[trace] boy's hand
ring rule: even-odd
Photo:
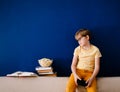
[[[89,85],[86,86],[86,88],[91,86],[93,79],[94,78],[90,78],[85,82]]]
[[[76,85],[78,86],[77,80],[79,79],[80,80],[82,79],[76,74],[74,74],[74,80]]]

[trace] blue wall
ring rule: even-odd
[[[90,29],[93,35],[92,43],[99,47],[103,56],[101,62],[101,70],[98,76],[120,76],[120,66],[119,68],[120,62],[120,25],[120,1],[118,0],[62,0],[0,0],[0,77],[5,75],[19,70],[24,71],[30,71],[35,72],[35,67],[39,65],[37,60],[44,57],[50,58],[54,60],[53,65],[54,69],[58,74],[58,76],[68,76],[71,72],[70,67],[72,59],[73,53],[74,48],[78,45],[74,38],[75,31],[81,28],[86,28]]]

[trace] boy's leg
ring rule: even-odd
[[[90,87],[87,88],[87,92],[97,92],[96,89],[97,91],[97,87],[96,78],[95,78],[90,86]],[[86,80],[87,80],[91,77],[92,73],[86,73],[85,81]]]
[[[87,88],[87,92],[97,92],[96,89],[97,91],[96,83],[96,79],[94,79],[90,87]]]
[[[64,92],[75,92],[76,91],[76,87],[77,87],[75,83],[73,74],[72,73],[69,79],[66,87],[66,91]]]

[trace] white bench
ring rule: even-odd
[[[69,77],[43,77],[27,78],[21,78],[5,77],[0,77],[0,92],[65,92],[66,82],[67,84],[68,78]],[[98,89],[97,87],[98,92],[120,92],[120,77],[99,77],[101,78],[97,78],[97,83]],[[85,92],[85,90],[84,88],[77,88],[80,89],[76,91],[80,92]],[[84,91],[80,91],[80,90],[84,90]]]

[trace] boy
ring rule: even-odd
[[[92,44],[90,43],[91,35],[89,30],[87,29],[81,29],[77,31],[75,35],[75,39],[78,41],[79,45],[79,46],[75,48],[74,53],[74,54],[71,66],[72,73],[70,77],[66,88],[66,92],[75,92],[76,88],[78,85],[77,80],[85,80],[85,81],[87,85],[87,86],[84,87],[87,89],[87,92],[96,92],[96,77],[99,71],[100,65],[100,57],[102,56],[98,48]]]

